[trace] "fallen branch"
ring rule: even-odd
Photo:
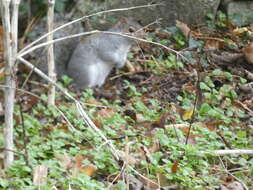
[[[253,155],[253,150],[239,149],[235,149],[237,150],[214,150],[210,152],[213,153],[218,156],[222,156],[231,154],[242,155]],[[203,153],[211,153],[209,152],[203,151]]]

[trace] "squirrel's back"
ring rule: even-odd
[[[111,70],[115,67],[119,68],[124,66],[127,58],[127,54],[134,43],[133,39],[119,35],[102,33],[92,35],[82,39],[77,46],[74,51],[68,64],[67,73],[74,79],[74,83],[79,87],[92,87],[99,86],[103,85],[106,78],[109,74]],[[130,18],[123,18],[113,27],[109,31],[113,32],[122,33],[135,36],[139,36],[143,35],[143,32],[135,33],[142,27],[136,22]]]

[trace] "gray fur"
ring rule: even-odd
[[[82,88],[99,86],[103,85],[107,77],[111,71],[114,67],[119,68],[123,67],[127,59],[127,55],[131,47],[134,42],[132,39],[117,35],[109,34],[95,34],[97,35],[92,35],[81,40],[75,49],[68,64],[67,70],[67,74],[74,79],[75,86]],[[128,24],[125,19],[123,24],[119,23],[113,28],[108,31],[117,32],[128,32],[128,28],[130,27],[130,23],[135,25],[135,27],[138,26],[138,30],[141,26],[131,20]]]

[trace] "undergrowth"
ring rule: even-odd
[[[41,178],[40,189],[47,190],[51,189],[100,190],[110,189],[117,190],[126,190],[129,185],[133,189],[137,189],[138,183],[150,189],[156,189],[160,186],[164,188],[176,185],[181,189],[192,189],[196,190],[209,189],[219,189],[220,185],[227,182],[229,175],[241,180],[248,186],[252,184],[253,166],[253,157],[248,155],[232,155],[218,156],[212,151],[227,149],[253,149],[253,132],[248,127],[253,120],[245,109],[238,103],[244,96],[237,87],[248,82],[244,77],[237,76],[221,67],[215,69],[206,67],[208,63],[204,56],[197,59],[190,53],[188,58],[195,59],[195,64],[190,65],[186,60],[180,60],[174,55],[164,55],[145,63],[143,66],[159,76],[173,71],[184,72],[188,75],[192,74],[192,80],[181,87],[181,91],[174,101],[166,102],[158,98],[150,98],[145,87],[138,87],[130,80],[122,80],[123,88],[114,91],[116,95],[113,99],[99,99],[91,88],[72,94],[83,103],[83,107],[96,125],[118,150],[117,154],[121,155],[121,159],[117,160],[111,152],[107,143],[83,121],[74,104],[58,92],[57,97],[57,108],[47,106],[45,102],[47,98],[45,94],[41,94],[39,99],[26,94],[27,101],[19,100],[15,108],[15,161],[9,170],[5,173],[1,172],[0,185],[1,189],[30,190],[39,188],[32,179],[37,175]],[[188,42],[179,31],[170,41],[163,40],[162,43],[176,43],[175,48],[184,48]],[[197,68],[197,62],[202,65],[204,75],[198,80],[196,75],[186,71],[191,71]],[[220,29],[225,27],[223,14],[215,25],[208,24],[213,30],[216,26]],[[203,46],[203,40],[194,42],[199,51]],[[64,78],[62,85],[67,88],[70,82],[69,78]],[[34,169],[39,166],[47,171],[45,175]],[[157,40],[152,36],[149,40]],[[124,93],[124,100],[120,97]],[[1,133],[1,147],[3,134]],[[158,87],[152,86],[153,90]]]

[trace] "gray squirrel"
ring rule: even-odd
[[[120,68],[124,66],[127,59],[127,55],[131,47],[135,42],[135,40],[123,36],[112,34],[105,34],[101,33],[77,38],[68,39],[54,44],[55,63],[58,79],[64,75],[67,75],[74,79],[74,86],[78,88],[83,88],[101,86],[103,85],[107,77],[113,68]],[[137,37],[144,37],[146,33],[142,30],[142,26],[132,18],[122,18],[110,29],[107,31],[125,34]],[[38,49],[31,56],[32,61],[35,65],[37,67],[44,72],[47,73],[46,54],[45,50]],[[58,31],[54,33],[54,39],[85,31],[80,23],[73,24],[63,30]],[[46,31],[46,19],[43,19],[36,27],[31,35],[31,39],[35,39],[39,36],[43,35]],[[55,17],[55,27],[60,26],[65,22],[67,22],[69,18],[63,18],[59,15]]]
[[[111,34],[99,33],[101,34],[95,34],[84,38],[79,42],[72,55],[68,63],[67,68],[67,75],[74,79],[74,83],[76,87],[83,88],[90,88],[103,85],[107,77],[110,73],[113,68],[120,68],[124,66],[127,59],[127,55],[131,47],[135,42],[133,39],[119,35]],[[142,26],[131,18],[122,18],[115,26],[107,31],[131,35],[137,37],[142,37],[146,34],[141,30]]]

